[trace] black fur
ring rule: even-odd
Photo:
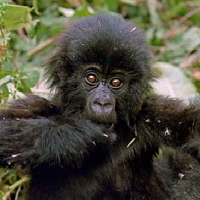
[[[159,200],[194,200],[200,198],[200,191],[199,182],[200,178],[199,151],[200,109],[198,100],[190,105],[186,105],[179,100],[149,94],[150,86],[153,76],[150,65],[151,57],[141,32],[135,25],[124,20],[104,14],[79,20],[68,27],[57,40],[57,49],[48,62],[47,71],[47,78],[51,88],[55,90],[54,98],[50,101],[34,95],[29,95],[24,99],[17,100],[10,104],[8,108],[0,111],[0,156],[2,165],[14,166],[19,165],[25,168],[32,177],[26,195],[26,200]],[[88,68],[98,70],[104,82],[104,89],[108,85],[107,81],[114,71],[119,71],[125,76],[122,89],[109,89],[114,107],[113,118],[109,115],[100,118],[92,116],[89,110],[88,101],[91,101],[91,94],[93,90],[84,86],[83,75]],[[159,150],[165,146],[163,152],[156,158]],[[96,91],[95,94],[104,95]]]

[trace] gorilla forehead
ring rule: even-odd
[[[140,30],[132,23],[130,23],[121,18],[117,17],[113,17],[107,14],[104,14],[81,19],[70,25],[66,31],[62,35],[59,42],[59,46],[66,51],[67,59],[69,59],[74,65],[78,66],[82,63],[86,64],[97,63],[104,67],[110,66],[129,70],[134,69],[138,67],[147,67],[150,59],[149,51]]]

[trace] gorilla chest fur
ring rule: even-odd
[[[122,200],[127,200],[136,199],[132,197],[135,197],[142,198],[144,191],[148,190],[145,186],[152,182],[152,168],[149,163],[144,166],[139,158],[133,159],[132,158],[128,159],[124,162],[117,161],[116,158],[110,158],[109,161],[95,167],[88,165],[85,167],[77,169],[78,170],[73,169],[55,168],[57,169],[47,170],[44,166],[44,170],[38,169],[38,173],[34,172],[33,176],[34,178],[31,183],[31,189],[36,188],[39,182],[41,186],[40,195],[37,191],[38,198],[32,198],[33,200],[37,200],[43,198],[42,194],[46,194],[51,193],[51,197],[55,200]],[[49,182],[47,184],[46,179],[48,178]],[[34,194],[33,190],[30,194]],[[59,193],[62,196],[58,196]],[[37,184],[35,187],[34,184]]]

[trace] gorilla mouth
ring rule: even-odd
[[[105,106],[103,106],[99,104],[93,104],[92,103],[91,108],[95,113],[95,115],[100,116],[104,116],[105,114],[105,116],[110,114],[111,112],[112,114],[113,109],[113,105],[109,104]]]
[[[115,123],[116,121],[116,115],[115,111],[114,111],[112,106],[108,109],[109,108],[104,109],[106,108],[100,108],[100,107],[94,111],[95,110],[90,110],[89,114],[88,112],[88,117],[89,117],[91,121],[99,122],[100,123],[105,123],[106,121],[106,125],[108,123]]]

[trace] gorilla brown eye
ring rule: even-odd
[[[112,79],[110,83],[112,87],[116,88],[120,86],[121,86],[122,82],[122,80],[118,78],[113,78],[115,79]]]
[[[89,76],[88,74],[86,78],[88,83],[96,83],[97,81],[97,76],[93,74],[89,74]]]

